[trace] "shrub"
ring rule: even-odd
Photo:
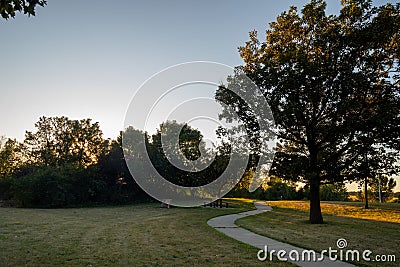
[[[99,188],[102,188],[103,182],[99,180],[93,179],[91,171],[87,169],[79,168],[74,168],[70,166],[65,166],[61,168],[49,167],[38,168],[36,171],[12,179],[10,191],[12,198],[18,206],[27,207],[61,207],[80,204],[90,202],[95,202],[100,192]]]
[[[270,182],[268,188],[266,188],[261,196],[262,199],[269,200],[293,200],[298,199],[298,194],[295,187],[287,184],[283,182]]]
[[[337,184],[326,184],[321,186],[320,189],[320,199],[324,201],[347,201],[349,197],[347,190],[344,184],[339,183]]]

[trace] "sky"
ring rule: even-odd
[[[18,15],[13,19],[0,21],[1,84],[0,89],[0,135],[23,140],[25,130],[34,130],[34,124],[40,116],[67,116],[72,119],[90,118],[99,122],[106,137],[115,138],[122,129],[126,110],[135,92],[150,76],[172,65],[193,61],[211,61],[233,66],[243,64],[236,49],[248,40],[248,32],[256,28],[263,35],[269,24],[279,14],[293,4],[302,6],[308,1],[196,1],[192,0],[148,1],[121,1],[77,0],[61,1],[49,0],[46,7],[37,9],[36,17]],[[328,11],[337,11],[339,1],[333,1],[328,6]]]
[[[248,32],[256,28],[262,40],[269,23],[275,20],[278,15],[293,4],[300,8],[309,1],[267,0],[231,1],[213,0],[196,1],[192,0],[144,0],[140,1],[128,0],[105,1],[101,0],[48,0],[48,5],[43,8],[39,7],[35,18],[17,14],[16,19],[0,20],[0,71],[0,134],[22,141],[26,130],[34,130],[34,124],[40,116],[66,116],[72,119],[92,118],[94,122],[99,122],[106,138],[115,138],[124,127],[125,114],[135,92],[150,77],[168,67],[185,62],[198,61],[211,61],[233,66],[243,64],[236,48],[248,41]],[[340,0],[328,1],[327,13],[337,13],[340,8]],[[380,5],[390,1],[374,1],[374,5]]]

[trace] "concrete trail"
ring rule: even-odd
[[[254,202],[256,210],[247,211],[242,213],[226,215],[213,218],[207,221],[208,225],[230,237],[237,240],[263,250],[264,250],[267,245],[269,253],[273,250],[277,251],[274,253],[275,257],[278,250],[282,250],[286,251],[285,258],[288,258],[288,261],[300,266],[309,267],[319,266],[334,267],[349,267],[355,265],[340,261],[331,261],[325,254],[323,260],[318,262],[302,261],[293,261],[289,259],[289,251],[296,250],[301,259],[302,252],[307,250],[260,235],[240,227],[235,224],[235,220],[245,217],[258,214],[272,210],[272,208],[263,202]],[[316,258],[318,259],[322,256],[318,253],[316,253]],[[254,258],[258,257],[255,253]]]

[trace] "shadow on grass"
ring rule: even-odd
[[[272,211],[265,213],[240,219],[236,223],[242,227],[259,234],[300,247],[321,251],[330,247],[337,249],[336,242],[339,238],[343,238],[347,240],[348,245],[347,249],[356,249],[360,251],[371,250],[374,255],[395,255],[396,259],[400,259],[400,255],[398,249],[400,246],[400,224],[392,222],[380,221],[375,217],[373,219],[363,218],[357,218],[328,214],[324,214],[325,224],[310,224],[306,218],[308,218],[308,212],[304,210],[304,202],[299,205],[289,204],[290,208],[282,208],[270,203],[274,206]],[[352,262],[357,265],[376,266],[372,262]],[[399,266],[393,263],[380,263],[379,266]],[[352,216],[357,216],[357,214],[352,214]],[[336,212],[338,215],[342,212]]]

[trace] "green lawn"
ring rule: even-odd
[[[161,209],[158,204],[144,204],[119,207],[79,208],[63,209],[30,209],[0,208],[0,266],[161,266],[283,266],[288,264],[275,262],[271,263],[258,261],[256,254],[258,250],[229,238],[219,233],[207,225],[206,221],[212,217],[253,208],[252,202],[244,202],[234,201],[232,209],[196,208],[181,208]]]
[[[400,258],[400,204],[396,203],[381,204],[377,203],[371,203],[371,209],[367,210],[363,209],[362,203],[335,202],[323,203],[321,205],[324,216],[325,224],[319,225],[312,225],[307,222],[309,205],[306,201],[272,201],[268,202],[274,209],[270,212],[244,218],[237,221],[239,225],[250,230],[266,236],[302,247],[319,251],[330,248],[336,249],[336,241],[340,238],[346,238],[348,245],[348,249],[363,251],[367,249],[372,251],[374,255],[396,255],[397,263],[373,263],[362,262],[361,265],[372,266],[399,266]]]

